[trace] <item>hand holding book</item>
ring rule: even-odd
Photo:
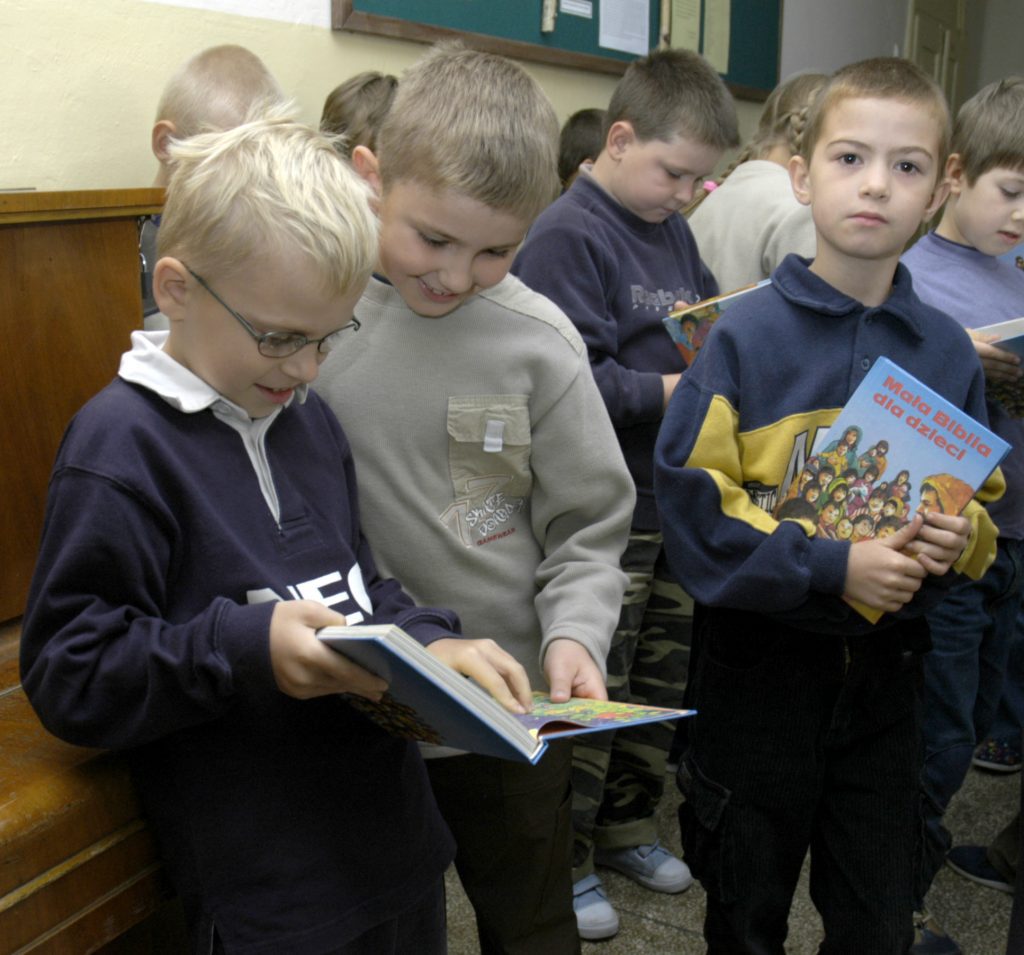
[[[533,694],[531,712],[513,714],[476,683],[451,668],[402,630],[392,625],[327,627],[316,634],[323,644],[386,681],[388,690],[377,703],[360,695],[348,698],[352,705],[389,732],[395,735],[506,759],[536,762],[546,749],[548,739],[688,716],[692,711],[574,698],[558,704],[543,694]]]
[[[1024,358],[1024,317],[969,330],[985,372],[987,394],[1000,402],[1011,416],[1017,418],[1024,418],[1024,370],[1021,363]]]
[[[880,357],[844,406],[830,428],[785,486],[772,512],[777,520],[796,520],[810,533],[851,543],[845,599],[867,619],[874,623],[884,612],[897,610],[913,597],[927,573],[945,573],[966,545],[965,523],[957,517],[1006,454],[1009,446],[1004,440],[886,358]],[[935,512],[957,520],[943,520],[929,512]]]

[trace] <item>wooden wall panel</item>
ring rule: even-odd
[[[0,533],[4,551],[0,563],[0,622],[22,614],[41,529],[49,474],[64,429],[76,410],[115,375],[120,354],[128,348],[130,331],[142,325],[137,244],[137,214],[159,211],[161,192],[152,189],[86,193],[15,194],[0,197],[0,366],[5,370],[0,377]]]

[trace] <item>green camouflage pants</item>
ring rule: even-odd
[[[574,882],[593,872],[594,843],[604,848],[620,848],[653,843],[657,837],[653,815],[664,789],[667,756],[677,724],[674,720],[580,737],[573,747],[573,770]],[[629,578],[618,625],[608,656],[608,691],[610,699],[668,707],[680,707],[687,677],[692,619],[692,600],[671,577],[665,559],[661,533],[633,531],[620,565]]]

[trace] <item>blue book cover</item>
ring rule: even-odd
[[[1010,444],[885,357],[880,357],[859,385],[772,513],[777,520],[791,519],[811,524],[815,533],[852,543],[894,534],[920,511],[939,510],[945,513],[959,514],[1007,453]],[[877,620],[882,614],[869,608],[854,605],[868,620]]]
[[[692,711],[574,698],[565,703],[553,703],[545,694],[535,693],[532,712],[520,715],[508,711],[485,690],[432,655],[420,643],[393,624],[322,628],[317,635],[322,642],[388,682],[388,690],[380,703],[350,695],[348,702],[394,735],[499,758],[537,763],[551,739],[688,716]]]

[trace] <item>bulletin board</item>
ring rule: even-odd
[[[430,43],[446,37],[461,37],[472,47],[512,57],[611,74],[621,74],[636,55],[599,46],[599,0],[593,0],[593,16],[589,18],[558,12],[553,32],[541,32],[544,0],[332,0],[332,28]],[[782,0],[729,0],[730,20],[728,70],[722,75],[735,96],[762,101],[778,82]],[[664,9],[671,9],[671,0],[650,0],[649,47],[658,47]]]

